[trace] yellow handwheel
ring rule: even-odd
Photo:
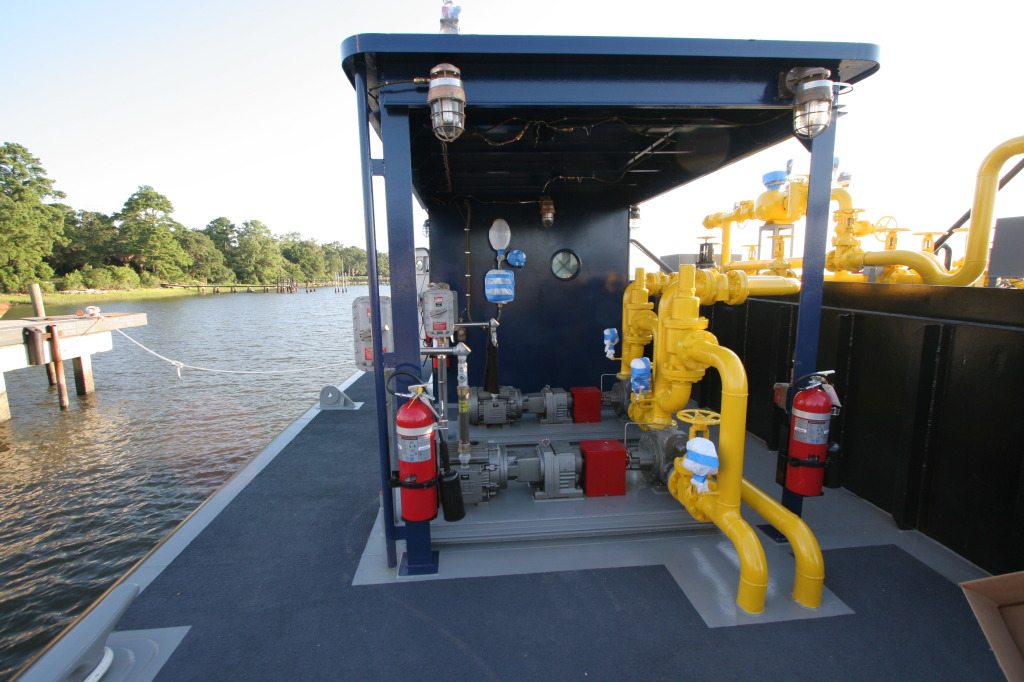
[[[697,437],[703,437],[708,438],[710,435],[709,426],[719,424],[721,420],[721,414],[709,410],[697,409],[687,409],[677,412],[677,418],[681,421],[691,425],[688,434],[690,439]]]

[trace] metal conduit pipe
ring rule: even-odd
[[[858,269],[863,266],[885,265],[905,265],[919,273],[923,282],[932,285],[969,286],[982,276],[987,267],[991,236],[994,225],[994,209],[999,180],[999,171],[1008,159],[1024,152],[1024,135],[1001,143],[984,158],[977,175],[971,223],[967,238],[966,254],[963,266],[955,272],[946,272],[934,254],[924,252],[898,251],[868,252],[857,258],[850,258],[855,266],[847,269]]]

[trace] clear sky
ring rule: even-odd
[[[113,214],[140,185],[150,185],[173,201],[177,220],[198,229],[217,217],[262,220],[277,234],[295,231],[319,241],[364,245],[354,95],[340,68],[340,42],[356,33],[437,33],[440,0],[388,0],[358,3],[347,0],[177,0],[173,3],[148,0],[0,0],[1,55],[5,66],[0,111],[0,140],[21,143],[37,156],[73,207]],[[866,42],[881,45],[881,70],[842,99],[849,114],[839,121],[837,150],[842,169],[853,173],[853,201],[870,221],[890,214],[911,231],[944,230],[970,206],[977,167],[992,146],[1024,133],[1024,94],[1013,67],[1019,62],[1018,12],[1010,1],[980,0],[948,6],[873,0],[841,3],[688,2],[640,0],[624,3],[520,3],[462,0],[462,33],[649,36]],[[794,159],[796,172],[807,172],[807,154],[791,141],[643,206],[640,239],[659,253],[694,252],[704,214],[731,209],[735,201],[754,198],[761,190],[760,175]],[[1024,215],[1023,177],[1001,192],[997,216]],[[746,244],[757,231],[753,225],[733,241]],[[903,237],[900,246],[917,248],[917,238]]]

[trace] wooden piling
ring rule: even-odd
[[[47,329],[50,335],[50,340],[51,356],[53,359],[53,365],[56,375],[56,383],[58,391],[59,401],[61,409],[67,409],[70,404],[66,382],[63,369],[63,362],[61,354],[59,339],[59,334],[57,325],[48,325]]]
[[[8,397],[3,374],[4,373],[0,372],[0,422],[4,422],[11,419],[11,415]]]
[[[34,316],[45,319],[46,315],[40,287],[38,283],[29,283],[28,288],[29,294]],[[56,370],[53,362],[46,365],[49,385],[53,386],[57,384]]]
[[[90,355],[83,355],[72,360],[77,395],[82,396],[95,392],[95,386]]]

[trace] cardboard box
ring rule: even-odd
[[[1013,682],[1024,682],[1024,571],[961,583],[962,588],[994,653],[1007,679]]]

